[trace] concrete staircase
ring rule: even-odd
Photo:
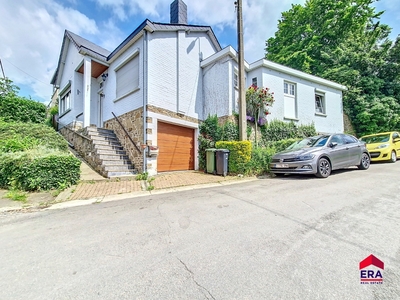
[[[92,140],[97,160],[101,163],[100,169],[101,168],[103,175],[109,178],[132,176],[138,173],[137,172],[115,134],[112,130],[94,127],[87,127],[85,130],[85,135]]]

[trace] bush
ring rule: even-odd
[[[15,188],[27,191],[46,190],[64,188],[77,183],[80,177],[80,160],[70,154],[54,150],[49,150],[40,147],[33,150],[22,152],[0,154],[0,187],[5,188]]]
[[[272,156],[276,153],[274,148],[266,148],[254,147],[251,154],[251,159],[246,163],[241,166],[245,172],[242,172],[246,175],[263,175],[269,172],[270,168],[269,169],[269,165],[271,162]]]
[[[300,139],[284,139],[286,140],[282,140],[268,143],[267,147],[272,148],[276,151],[274,152],[280,152],[284,150],[288,147],[295,142],[299,140]]]
[[[237,174],[245,171],[243,167],[250,161],[251,157],[252,146],[250,141],[220,141],[216,142],[216,149],[227,149],[231,152],[229,154],[228,167],[229,173]]]
[[[8,122],[25,122],[40,123],[44,123],[46,119],[46,106],[42,103],[37,102],[32,100],[26,99],[13,94],[8,94],[0,97],[0,118],[2,118]]]
[[[46,147],[46,148],[57,149],[64,152],[68,151],[68,144],[65,139],[61,136],[53,129],[43,124],[39,124],[15,122],[10,122],[10,123],[0,120],[0,152],[11,152],[22,151],[32,149],[40,145]]]
[[[317,133],[314,124],[308,125],[301,125],[297,126],[294,122],[286,122],[278,120],[272,120],[267,126],[261,127],[261,130],[263,138],[264,144],[268,144],[268,142],[273,142],[287,139],[291,139],[302,138],[316,135]]]

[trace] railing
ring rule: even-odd
[[[131,142],[135,147],[139,153],[143,153],[142,152],[140,149],[135,143],[130,136],[122,124],[119,120],[117,116],[112,112],[111,112],[113,116],[114,116],[118,123],[121,127]]]

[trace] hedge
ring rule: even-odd
[[[8,122],[25,122],[40,123],[44,123],[46,119],[46,106],[42,103],[20,97],[16,95],[11,94],[0,97],[0,118],[2,118]]]
[[[58,189],[62,189],[75,184],[79,181],[80,175],[80,160],[74,156],[64,152],[52,150],[47,150],[42,148],[38,148],[30,151],[11,153],[4,153],[0,154],[0,187],[5,188],[16,188],[27,191],[43,190]]]
[[[229,173],[233,173],[235,174],[239,173],[244,172],[243,166],[248,163],[251,159],[252,145],[250,141],[219,141],[215,143],[216,149],[227,149],[231,152],[229,154],[228,165],[228,169]]]
[[[14,152],[28,150],[41,145],[47,148],[56,149],[66,152],[68,151],[68,145],[67,141],[52,128],[43,124],[26,123],[16,122],[6,122],[0,119],[0,152]]]

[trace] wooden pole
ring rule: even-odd
[[[237,22],[238,44],[238,72],[239,104],[239,140],[243,141],[247,139],[247,125],[246,114],[245,81],[244,58],[243,32],[242,4],[242,0],[239,0],[235,2],[237,10]]]

